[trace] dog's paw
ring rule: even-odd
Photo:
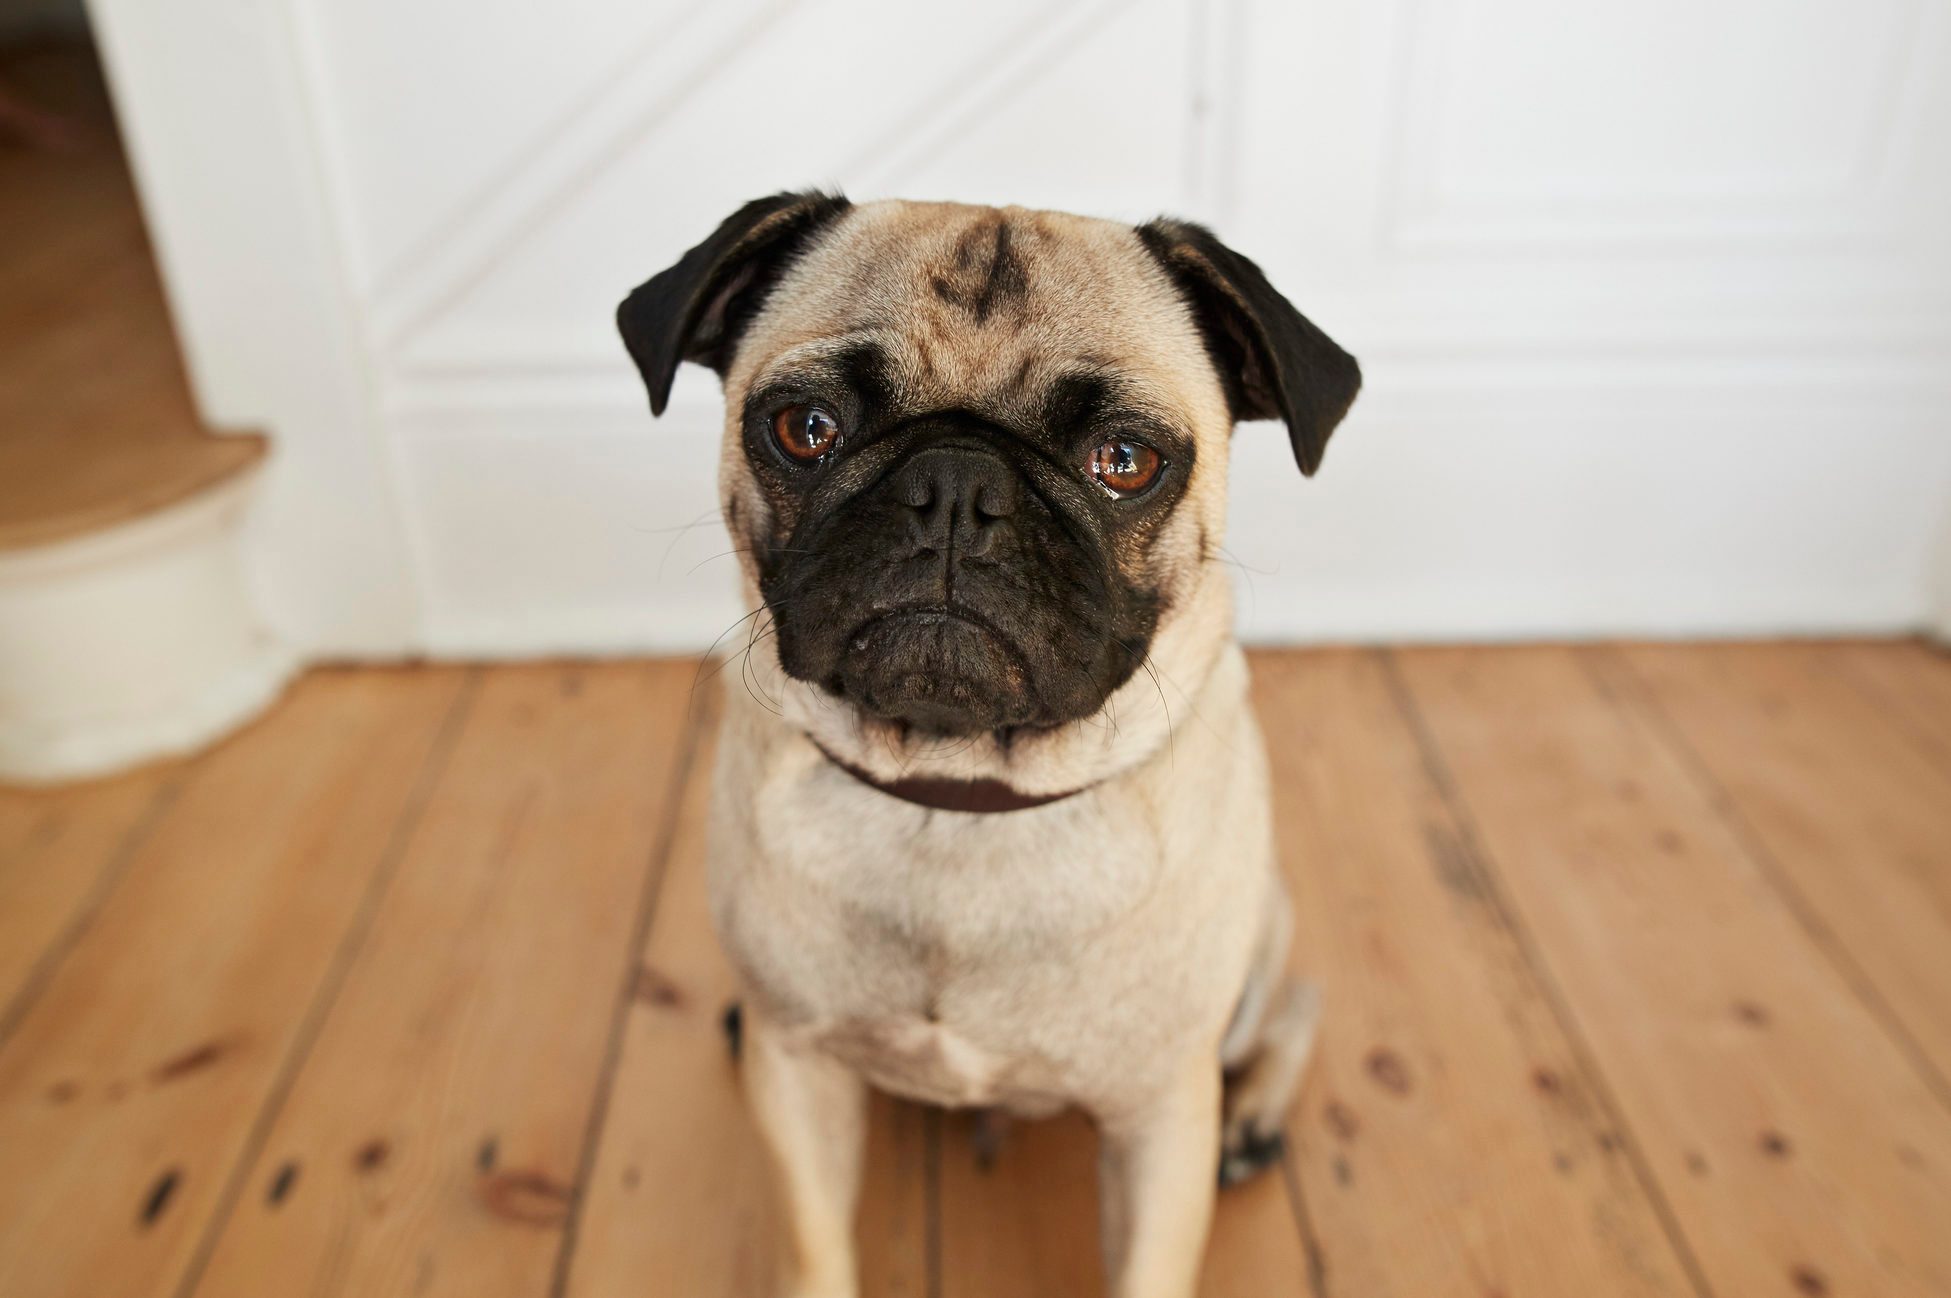
[[[1286,1144],[1284,1132],[1277,1127],[1265,1132],[1253,1121],[1228,1122],[1222,1134],[1222,1147],[1218,1173],[1219,1187],[1227,1188],[1243,1183],[1282,1160],[1285,1156]]]
[[[977,1171],[986,1173],[993,1170],[999,1158],[1010,1127],[1010,1117],[1000,1109],[985,1108],[975,1111],[969,1125],[969,1139],[971,1151]]]

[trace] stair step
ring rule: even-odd
[[[44,44],[0,52],[0,79],[11,93],[59,114],[73,125],[73,138],[60,147],[39,148],[0,138],[0,552],[35,547],[103,530],[182,502],[248,471],[267,451],[261,435],[213,435],[198,422],[98,68],[85,44]]]

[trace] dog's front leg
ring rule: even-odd
[[[1113,1298],[1192,1298],[1196,1285],[1215,1198],[1221,1103],[1221,1079],[1219,1067],[1202,1054],[1175,1083],[1130,1110],[1100,1116],[1100,1201],[1106,1270]]]
[[[821,1052],[793,1049],[748,1001],[744,1014],[743,1068],[748,1102],[772,1159],[790,1240],[782,1292],[789,1298],[854,1298],[858,1294],[853,1223],[860,1182],[865,1134],[865,1085],[856,1074]]]

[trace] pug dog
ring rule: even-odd
[[[1218,544],[1225,531],[1230,437],[1237,420],[1284,420],[1301,473],[1311,475],[1361,385],[1357,362],[1277,292],[1257,266],[1198,225],[1168,219],[1134,226],[1048,211],[787,193],[750,202],[619,306],[620,332],[660,415],[682,360],[719,373],[727,403],[719,496],[752,612],[722,727],[715,774],[709,870],[714,922],[743,987],[743,1086],[775,1171],[788,1236],[781,1288],[795,1298],[855,1295],[854,1223],[868,1086],[927,1103],[1033,1115],[1081,1107],[1100,1133],[1100,1227],[1108,1280],[1117,1298],[1185,1298],[1194,1291],[1217,1188],[1280,1157],[1283,1118],[1304,1071],[1318,1012],[1312,985],[1288,973],[1291,909],[1272,851],[1267,770]]]

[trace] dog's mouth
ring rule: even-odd
[[[836,671],[825,685],[870,715],[928,734],[963,736],[1040,724],[1044,717],[1025,657],[1009,636],[984,616],[961,605],[931,605],[900,608],[872,617],[849,634]]]

